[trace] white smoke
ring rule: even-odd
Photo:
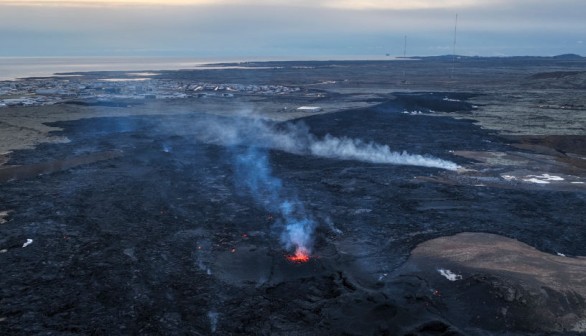
[[[306,255],[310,254],[313,243],[313,232],[314,234],[316,224],[308,215],[300,202],[292,203],[289,199],[281,203],[280,208],[281,214],[285,220],[285,226],[281,236],[281,242],[284,246],[286,250],[293,250],[297,253],[299,252]],[[293,215],[295,208],[298,208],[298,216]]]
[[[432,157],[393,151],[386,145],[344,137],[340,138],[328,135],[321,138],[311,133],[308,127],[301,123],[276,124],[262,119],[247,117],[227,118],[211,116],[198,120],[193,125],[177,125],[173,127],[185,127],[187,132],[195,135],[201,141],[231,147],[234,155],[235,180],[238,188],[247,191],[257,203],[276,216],[275,226],[279,229],[281,242],[286,250],[305,255],[311,254],[316,223],[313,218],[296,196],[284,189],[282,180],[273,175],[267,152],[268,149],[282,150],[290,153],[342,160],[352,160],[375,163],[409,165],[455,170],[459,168],[456,163]]]
[[[444,169],[456,171],[459,167],[456,163],[426,155],[412,154],[405,151],[400,152],[394,151],[387,145],[344,137],[340,138],[329,135],[320,138],[311,133],[308,127],[301,123],[287,123],[283,125],[276,125],[264,120],[246,117],[238,119],[216,118],[210,118],[196,123],[196,135],[203,141],[229,146],[236,145],[254,146],[280,150],[295,154],[306,155],[343,160],[352,160],[375,163],[418,166]]]
[[[322,157],[346,160],[353,160],[376,163],[382,163],[440,168],[448,170],[456,170],[460,167],[452,162],[436,158],[403,152],[390,151],[389,146],[371,142],[367,143],[355,139],[334,137],[330,135],[326,135],[322,140],[315,141],[310,144],[310,150],[312,155]]]
[[[210,324],[210,329],[211,333],[215,333],[217,329],[217,326],[219,317],[219,313],[218,313],[215,311],[209,311],[207,315],[208,315],[209,320]]]
[[[268,211],[276,215],[277,219],[275,225],[281,232],[280,240],[286,250],[310,254],[313,243],[313,235],[316,225],[300,201],[284,189],[282,180],[273,175],[266,149],[261,149],[250,147],[245,150],[235,154],[235,174],[237,187],[247,190],[254,199]]]

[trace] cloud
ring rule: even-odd
[[[234,5],[250,5],[299,7],[330,8],[335,8],[351,10],[374,10],[378,9],[397,10],[435,9],[444,8],[462,8],[484,6],[487,1],[477,0],[397,0],[393,1],[383,0],[368,0],[364,1],[348,0],[299,0],[294,2],[281,0],[257,0],[253,1],[247,0],[168,0],[164,1],[158,0],[47,0],[0,0],[0,4],[26,6],[67,6],[71,7],[122,6],[151,5],[162,6],[192,6],[211,5],[215,6]],[[493,6],[497,0],[490,2]]]
[[[409,36],[408,55],[421,56],[443,54],[451,51],[455,13],[459,13],[458,38],[458,53],[469,55],[523,54],[544,55],[573,52],[583,54],[584,46],[574,42],[583,40],[586,23],[582,16],[586,9],[584,0],[520,0],[505,2],[501,0],[369,0],[361,1],[339,0],[168,0],[102,0],[68,1],[46,0],[0,0],[0,56],[83,56],[113,55],[118,56],[179,56],[202,57],[279,56],[293,57],[304,56],[370,55],[402,54],[404,34]],[[559,41],[572,41],[571,45],[561,45]]]
[[[167,1],[153,0],[0,0],[0,5],[17,6],[27,6],[50,7],[114,7],[137,6],[174,6],[197,5],[206,5],[215,3],[214,1],[202,0],[171,0]]]
[[[482,6],[487,2],[479,0],[399,0],[393,1],[375,0],[365,1],[343,0],[327,0],[322,2],[322,6],[334,8],[338,8],[362,10],[380,9],[393,10],[408,10],[431,9],[437,9],[462,8]]]

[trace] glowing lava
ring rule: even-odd
[[[297,263],[304,263],[309,261],[310,257],[308,251],[302,248],[297,248],[295,252],[295,254],[287,256],[287,259],[292,262]]]

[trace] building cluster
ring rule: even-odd
[[[259,95],[282,95],[302,91],[297,87],[293,88],[279,85],[254,85],[232,84],[219,84],[168,80],[149,78],[114,78],[93,80],[84,78],[66,77],[68,78],[53,78],[31,79],[19,81],[0,81],[0,107],[15,106],[26,106],[49,105],[69,100],[90,99],[104,100],[121,99],[162,99],[200,97],[233,97],[238,94]]]

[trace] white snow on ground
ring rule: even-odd
[[[23,245],[22,247],[25,248],[34,242],[33,241],[32,239],[27,239],[27,240]]]
[[[566,257],[566,255],[562,253],[558,252],[557,251],[557,255],[562,257]]]
[[[445,269],[438,269],[438,272],[443,276],[450,281],[454,281],[461,280],[462,278],[462,276],[454,273],[452,271]]]
[[[574,182],[570,182],[573,184],[584,184],[584,182],[576,181]]]
[[[404,114],[417,115],[423,114],[423,112],[418,110],[410,111],[405,110],[405,111],[401,112]]]
[[[558,182],[564,181],[565,179],[559,176],[552,175],[546,173],[539,175],[527,175],[521,178],[516,176],[510,175],[500,175],[504,180],[509,181],[521,180],[525,182],[540,184],[549,184],[553,181]]]
[[[543,184],[547,184],[551,181],[564,181],[564,178],[561,177],[548,174],[544,174],[540,175],[528,175],[522,180],[526,182],[527,182]]]
[[[527,179],[523,179],[523,181],[532,183],[541,184],[549,184],[550,182],[546,180],[543,180],[535,178],[529,178]]]

